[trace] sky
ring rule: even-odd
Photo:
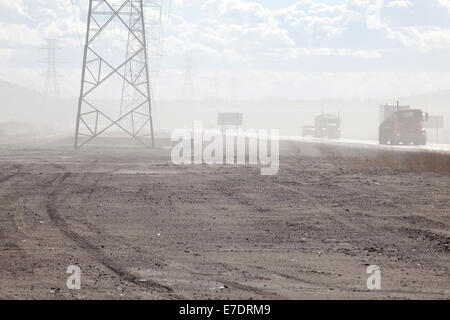
[[[163,26],[161,30],[161,58],[151,58],[152,81],[156,99],[178,99],[183,92],[187,57],[191,59],[192,95],[198,99],[212,98],[253,99],[282,98],[291,99],[351,99],[394,98],[450,88],[450,0],[258,0],[249,1],[237,0],[163,0]],[[88,0],[0,0],[0,79],[23,85],[41,92],[45,81],[46,38],[58,38],[58,80],[62,96],[76,97],[79,92],[82,56]],[[114,47],[120,45],[112,31],[107,51],[114,52]]]

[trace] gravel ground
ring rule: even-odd
[[[282,145],[281,167],[278,176],[260,176],[260,168],[232,166],[173,166],[169,160],[169,149],[147,150],[99,148],[91,147],[76,153],[67,148],[0,149],[0,298],[7,299],[432,299],[450,299],[450,183],[449,174],[396,166],[368,150],[352,150],[353,156],[344,150],[330,152],[322,145],[319,149],[310,144],[291,143]],[[381,291],[369,291],[366,285],[368,265],[381,267]],[[81,267],[81,290],[69,290],[66,286],[68,265]]]

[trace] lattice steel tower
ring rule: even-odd
[[[56,57],[56,51],[60,48],[57,48],[56,41],[55,39],[47,39],[48,46],[45,48],[47,51],[47,62],[46,60],[47,65],[46,74],[45,89],[45,93],[47,96],[58,97],[60,96],[59,87],[57,79],[56,62],[57,64]]]
[[[144,14],[146,9],[150,9],[145,17],[146,33],[146,40],[147,58],[149,59],[159,57],[161,55],[160,50],[160,40],[162,17],[162,0],[143,0]],[[130,109],[136,103],[137,93],[132,86],[127,81],[123,80],[121,96],[120,109],[119,118]],[[129,31],[127,38],[127,49],[126,56],[127,58],[134,53],[139,46],[132,34]],[[140,71],[132,63],[126,63],[124,71],[125,78],[128,78]],[[154,94],[151,79],[151,73],[157,71],[151,69],[152,65],[155,67],[156,61],[148,60],[148,64],[152,63],[149,67],[150,76],[149,80],[150,94],[151,99],[154,99]],[[135,60],[139,59],[139,64],[143,65],[145,63],[143,55],[138,55]],[[131,23],[132,16],[129,17]],[[123,124],[122,120],[119,124]]]
[[[81,86],[76,126],[75,141],[75,148],[82,147],[100,135],[116,127],[146,147],[154,146],[154,137],[149,73],[143,0],[90,0],[83,62]],[[126,106],[117,119],[118,109],[121,105]],[[115,105],[118,101],[120,105]]]
[[[182,98],[188,100],[192,99],[191,100],[195,99],[195,92],[194,85],[192,77],[192,57],[190,56],[186,56],[185,59],[185,68],[184,83],[182,95]]]

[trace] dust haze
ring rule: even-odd
[[[234,300],[365,299],[449,299],[450,181],[450,5],[441,1],[270,1],[266,0],[158,1],[103,0],[91,7],[93,1],[77,0],[44,4],[26,0],[0,1],[0,242],[0,299]],[[212,165],[202,153],[208,147],[195,139],[194,121],[219,135]],[[202,157],[200,162],[175,163],[172,151],[177,143],[189,147],[188,159]],[[280,164],[275,175],[261,175],[263,155]],[[81,269],[81,277],[70,286],[68,266]],[[371,270],[381,270],[381,278],[371,284]],[[180,128],[190,137],[179,139],[173,135]],[[261,133],[272,130],[279,134],[268,137]]]

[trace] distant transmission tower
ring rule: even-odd
[[[48,46],[44,48],[47,52],[47,68],[46,72],[45,91],[45,95],[52,97],[59,97],[60,95],[59,87],[57,79],[56,62],[57,64],[56,55],[56,51],[60,49],[56,46],[57,40],[55,39],[47,39]]]
[[[89,0],[89,7],[85,48],[83,62],[81,88],[76,125],[75,142],[75,148],[81,147],[112,128],[117,127],[140,143],[147,147],[154,146],[154,139],[147,45],[143,0]],[[118,84],[111,84],[114,79],[119,80],[123,90],[123,83],[125,83],[127,92],[122,94],[123,99],[122,103],[126,108],[117,119],[107,113],[112,113],[109,107],[100,107],[100,100],[111,99],[118,90]],[[129,40],[123,44],[123,54],[120,53],[120,46],[111,48],[109,34],[120,31],[117,27],[125,29]]]
[[[183,89],[182,98],[190,100],[193,100],[195,97],[195,93],[193,81],[192,76],[192,57],[190,56],[186,56],[185,64],[186,62],[185,69],[184,85]]]

